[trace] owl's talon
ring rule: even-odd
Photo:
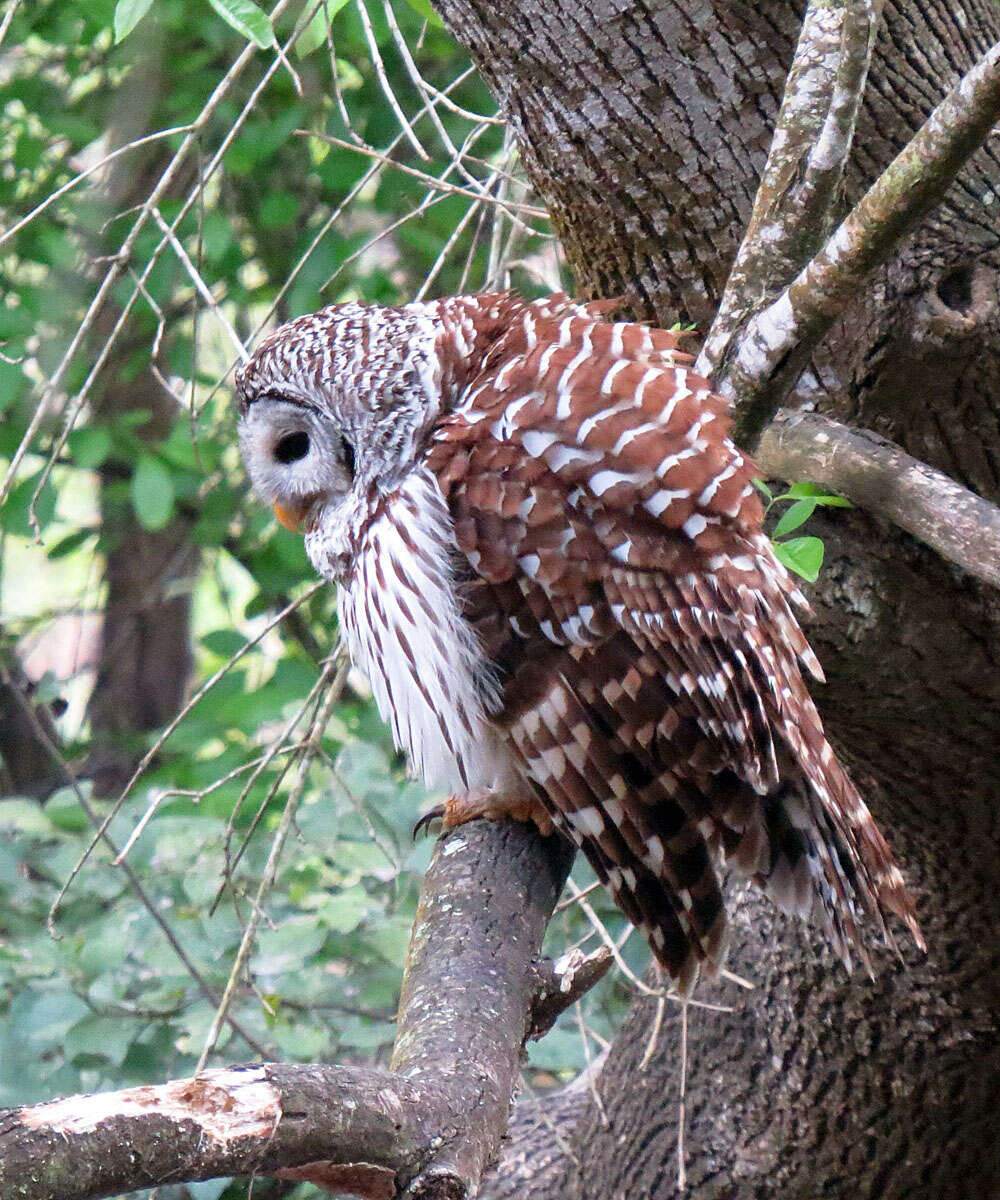
[[[436,805],[420,816],[414,825],[412,831],[412,840],[416,841],[419,835],[426,833],[430,834],[430,825],[436,820],[444,820],[445,814],[445,806],[443,803]]]

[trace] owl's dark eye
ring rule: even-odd
[[[310,443],[308,435],[305,431],[297,431],[284,435],[274,447],[274,457],[277,462],[286,465],[300,460],[308,455],[310,448]]]
[[[352,479],[354,478],[356,467],[356,458],[354,446],[347,438],[342,435],[341,439],[342,445],[342,451],[346,467]]]

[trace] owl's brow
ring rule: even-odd
[[[276,400],[299,407],[319,415],[321,411],[317,405],[296,395],[284,392],[274,387],[269,387],[248,399],[247,408],[256,401],[265,399]]]

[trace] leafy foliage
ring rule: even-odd
[[[786,536],[804,525],[818,507],[851,507],[850,501],[843,497],[826,492],[818,485],[806,482],[793,483],[785,492],[775,496],[763,480],[754,480],[766,503],[765,515],[776,505],[789,502],[789,507],[783,511],[772,531],[772,540],[777,558],[790,570],[810,582],[815,582],[823,563],[824,543],[817,536],[801,536],[790,538]]]

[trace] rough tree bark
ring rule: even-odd
[[[830,677],[817,696],[832,735],[862,782],[914,885],[931,951],[925,962],[906,951],[905,967],[882,954],[877,982],[846,978],[809,935],[750,899],[739,910],[733,968],[757,981],[757,990],[730,1014],[692,1010],[687,1084],[689,1194],[698,1197],[963,1197],[1000,1190],[995,1012],[1000,982],[996,731],[1000,702],[997,595],[882,520],[859,510],[815,523],[827,542],[828,564],[811,596],[817,612],[809,631]],[[527,0],[497,7],[482,0],[434,0],[453,33],[469,48],[519,138],[528,172],[551,211],[581,293],[626,296],[636,315],[709,327],[751,213],[804,9],[803,4],[646,0]],[[789,403],[871,430],[994,502],[1000,490],[998,266],[1000,262],[1000,160],[995,136],[967,165],[944,201],[873,278],[818,349]],[[599,1080],[610,1127],[582,1094],[551,1101],[554,1130],[532,1107],[515,1120],[510,1148],[485,1196],[658,1197],[674,1195],[679,1058],[677,1021],[667,1021],[656,1056],[640,1070],[652,1014],[647,1000],[637,1005]],[[1000,38],[1000,9],[984,0],[886,4],[837,220],[906,143],[944,93]]]

